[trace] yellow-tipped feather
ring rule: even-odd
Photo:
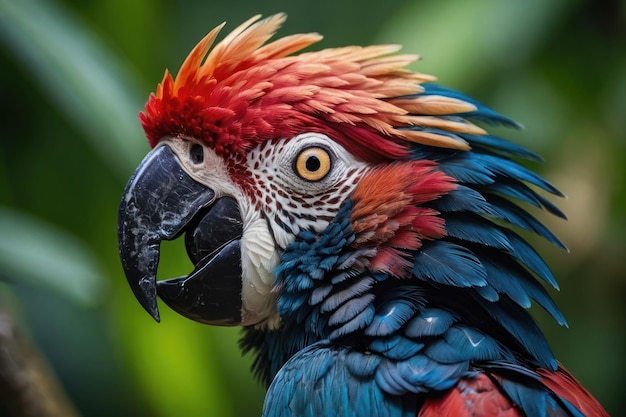
[[[388,100],[389,102],[406,110],[411,113],[429,115],[444,115],[464,113],[476,110],[476,106],[467,102],[453,98],[434,95],[426,95],[422,96],[409,98],[397,98]]]

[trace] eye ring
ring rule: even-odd
[[[294,171],[299,177],[307,181],[316,182],[322,180],[330,171],[332,167],[332,164],[330,152],[325,148],[317,146],[312,146],[302,150],[296,157],[294,163]]]

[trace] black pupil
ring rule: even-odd
[[[190,155],[191,159],[194,164],[199,164],[203,162],[204,153],[203,150],[202,146],[198,144],[193,144],[190,150]]]
[[[309,156],[306,161],[305,165],[307,170],[311,172],[314,172],[320,169],[321,163],[317,156]]]

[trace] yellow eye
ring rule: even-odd
[[[294,166],[295,173],[303,179],[309,181],[318,181],[324,178],[328,174],[331,169],[331,157],[329,153],[326,149],[319,147],[309,147],[300,152],[296,158]]]

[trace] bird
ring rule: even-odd
[[[118,214],[118,248],[124,273],[137,300],[156,321],[160,321],[158,298],[183,317],[209,325],[242,327],[241,350],[253,357],[252,372],[268,387],[261,415],[268,417],[307,416],[461,416],[508,417],[609,416],[602,406],[555,357],[544,334],[527,309],[536,304],[562,326],[567,322],[546,288],[559,286],[548,265],[524,237],[534,234],[565,250],[564,243],[529,211],[538,208],[560,218],[566,216],[548,196],[564,196],[555,186],[523,164],[543,161],[539,154],[487,131],[494,126],[519,130],[520,124],[465,94],[438,83],[436,77],[409,69],[419,56],[401,53],[398,45],[351,46],[312,50],[323,37],[315,32],[275,37],[287,15],[278,14],[267,17],[256,15],[216,42],[224,23],[211,31],[189,53],[175,77],[168,70],[138,117],[151,149],[136,169],[123,191]],[[161,241],[183,238],[193,270],[187,275],[156,281]]]

